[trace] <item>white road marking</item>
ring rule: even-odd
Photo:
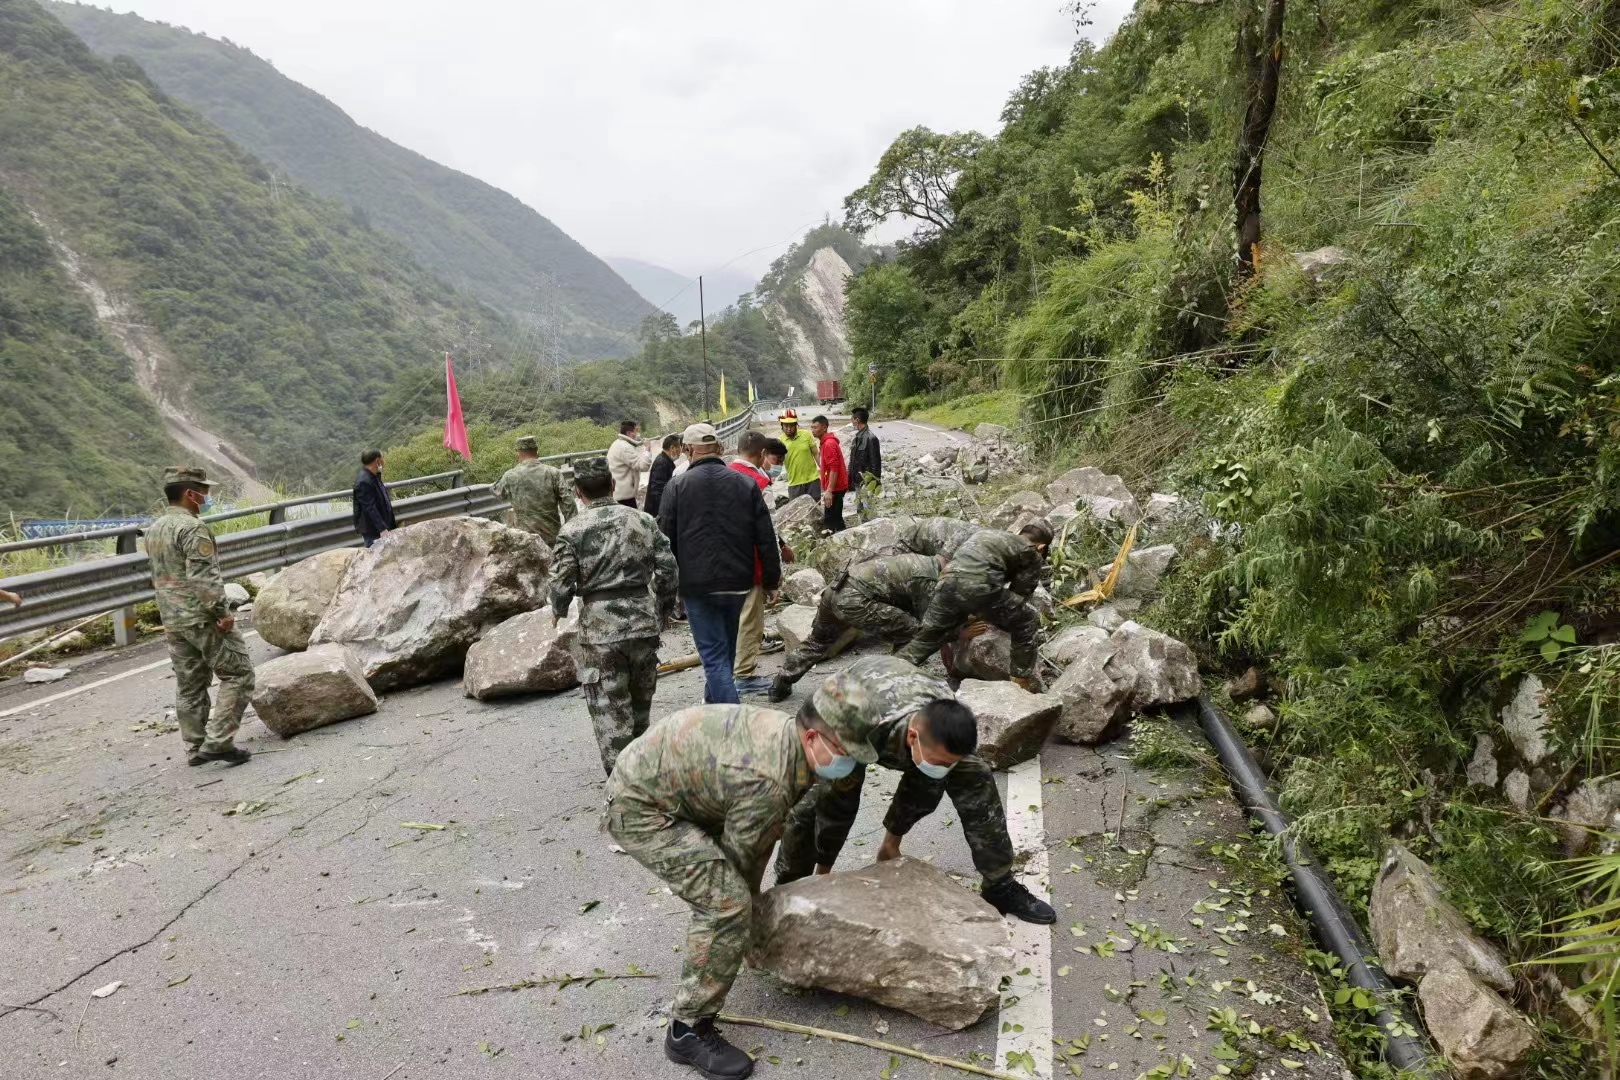
[[[0,712],[0,719],[23,713],[141,674],[169,665],[170,659],[166,657],[161,660],[98,680],[89,684],[32,701]],[[243,638],[258,636],[256,631],[248,631]]]
[[[1007,1053],[1029,1054],[1034,1060],[1036,1080],[1050,1080],[1053,1074],[1053,1013],[1051,987],[1051,928],[1015,920],[1011,923],[1015,971],[1028,974],[1015,974],[1008,994],[1017,1000],[1000,1010],[995,1067],[1008,1072],[1020,1071],[1007,1067]],[[1019,878],[1038,898],[1049,899],[1049,870],[1043,823],[1041,769],[1038,757],[1009,770],[1006,799],[1009,831],[1016,852],[1029,854]]]

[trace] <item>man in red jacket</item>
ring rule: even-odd
[[[837,437],[829,431],[829,422],[825,416],[816,416],[811,423],[811,431],[819,446],[824,529],[830,533],[842,532],[846,527],[843,517],[843,503],[849,487],[849,478],[841,445]]]

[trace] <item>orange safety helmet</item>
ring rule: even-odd
[[[797,413],[795,409],[790,408],[783,411],[779,417],[779,423],[784,424],[792,423],[796,425],[798,421]]]

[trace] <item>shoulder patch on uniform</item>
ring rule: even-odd
[[[197,551],[202,557],[209,558],[213,557],[215,553],[215,545],[213,539],[205,537],[197,542]]]

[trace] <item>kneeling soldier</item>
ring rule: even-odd
[[[198,516],[211,487],[203,470],[191,466],[165,469],[164,486],[168,507],[144,532],[144,543],[176,681],[176,714],[182,737],[190,752],[187,763],[194,766],[210,761],[223,761],[234,766],[250,760],[251,753],[233,743],[255,684],[251,659],[243,636],[237,631],[216,559],[215,542],[210,529]],[[216,674],[221,684],[210,716],[209,685]]]
[[[752,906],[770,852],[789,812],[818,777],[846,778],[860,763],[877,760],[869,732],[872,710],[861,689],[836,676],[827,680],[794,716],[774,710],[727,704],[695,706],[663,718],[623,751],[607,785],[606,827],[626,852],[661,879],[693,909],[685,946],[682,981],[673,1003],[664,1051],[671,1061],[694,1066],[712,1080],[739,1080],[752,1074],[752,1059],[721,1036],[713,1025],[740,967],[751,930]]]
[[[613,501],[613,480],[605,457],[579,462],[575,468],[575,490],[588,507],[563,525],[555,540],[551,570],[551,604],[554,620],[565,618],[576,594],[581,598],[582,612],[573,652],[606,773],[612,774],[618,754],[647,728],[658,677],[658,651],[663,624],[674,608],[678,567],[668,541],[650,516]]]
[[[861,688],[871,709],[877,764],[903,772],[885,819],[886,836],[876,856],[881,861],[899,857],[902,840],[916,822],[936,810],[944,794],[951,798],[982,881],[981,896],[999,911],[1038,925],[1055,923],[1055,911],[1012,876],[1014,853],[1004,811],[990,766],[976,756],[977,726],[973,712],[957,701],[946,683],[895,657],[873,656],[859,659],[841,672],[841,678]],[[807,876],[813,868],[818,875],[830,872],[857,816],[865,770],[859,766],[845,779],[817,786],[802,798],[789,817],[776,862],[777,885]]]
[[[816,664],[828,656],[845,633],[853,628],[896,646],[907,644],[918,630],[918,619],[927,609],[942,572],[941,560],[931,556],[910,554],[875,557],[842,570],[821,593],[810,635],[787,657],[769,692],[770,701],[779,702],[790,696],[794,684]]]

